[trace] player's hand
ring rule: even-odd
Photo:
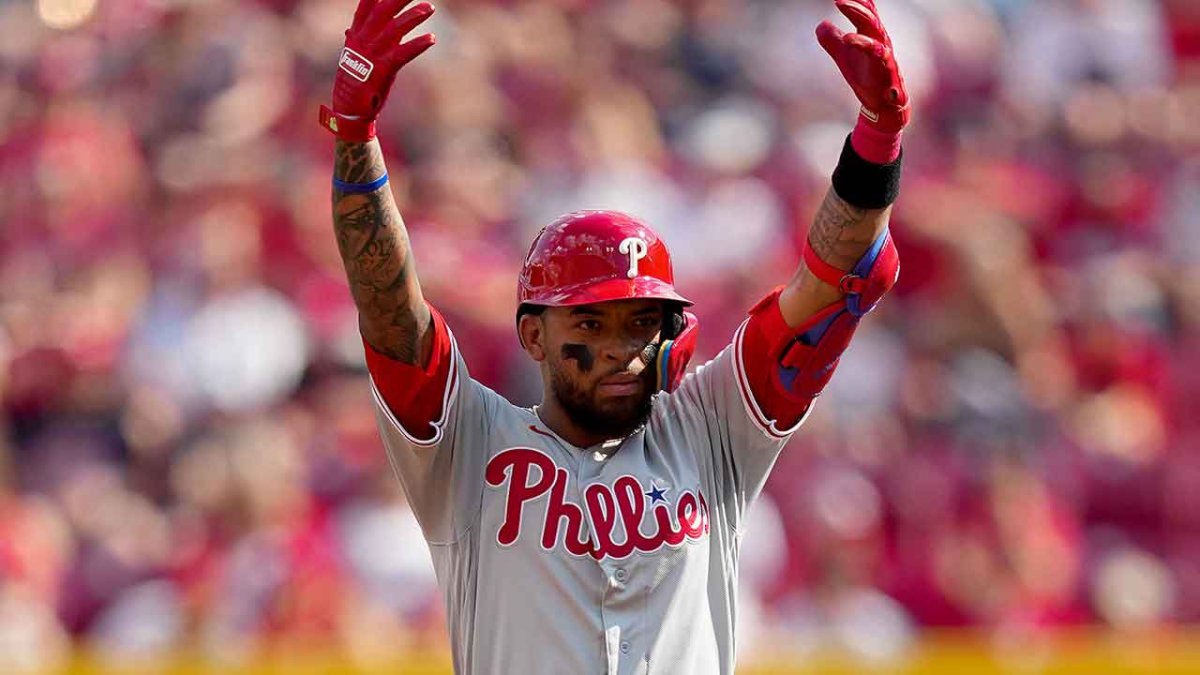
[[[360,0],[350,27],[346,32],[345,46],[340,55],[333,90],[331,107],[321,106],[320,124],[346,141],[366,141],[375,136],[375,122],[386,100],[399,69],[414,59],[434,44],[435,37],[428,33],[402,43],[405,36],[435,13],[430,2],[422,2],[404,9],[413,0]]]
[[[835,0],[836,7],[851,21],[857,32],[845,33],[828,20],[823,22],[816,28],[816,35],[821,46],[832,58],[862,104],[860,115],[872,126],[882,132],[893,134],[906,127],[910,116],[909,98],[893,52],[891,40],[879,17],[874,0]]]

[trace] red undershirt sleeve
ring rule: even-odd
[[[431,355],[424,367],[402,363],[380,353],[363,339],[367,367],[376,389],[393,416],[410,436],[418,440],[428,440],[435,437],[448,403],[446,396],[451,384],[450,379],[454,359],[453,346],[445,320],[439,312],[430,305],[434,335]]]

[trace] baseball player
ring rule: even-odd
[[[784,444],[803,422],[862,318],[896,282],[899,262],[886,225],[899,189],[901,132],[909,118],[908,97],[873,0],[834,0],[856,30],[846,34],[827,21],[817,28],[817,36],[863,104],[808,237],[802,264],[793,277],[757,303],[719,356],[685,376],[698,327],[688,299],[674,288],[669,249],[647,224],[625,213],[585,210],[560,217],[537,234],[519,274],[516,327],[520,343],[543,375],[542,403],[521,409],[472,379],[448,325],[422,294],[405,229],[389,189],[374,125],[398,70],[434,44],[433,35],[403,39],[434,12],[432,5],[408,0],[360,0],[340,58],[331,104],[320,109],[320,124],[337,136],[333,208],[336,237],[357,307],[381,434],[390,460],[429,544],[448,615],[455,671],[472,674],[678,673],[692,675],[734,672],[738,553],[744,518]]]

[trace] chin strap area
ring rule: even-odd
[[[698,317],[690,312],[684,311],[674,317],[675,321],[669,336],[665,334],[657,350],[654,361],[657,390],[673,391],[679,384],[686,373],[687,366],[695,350],[699,327]]]
[[[845,296],[815,314],[799,327],[790,330],[790,336],[772,346],[771,351],[778,365],[774,382],[780,394],[799,402],[807,402],[819,395],[829,380],[863,316],[871,311],[896,282],[899,271],[898,255],[888,229],[884,231],[849,272],[838,269],[821,260],[806,245],[804,259],[810,270],[823,281],[840,289]],[[777,290],[753,308],[751,314],[763,311],[779,295]],[[772,334],[787,335],[781,331]]]

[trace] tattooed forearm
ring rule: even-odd
[[[405,363],[416,364],[425,362],[432,341],[431,318],[423,299],[413,262],[407,233],[389,188],[385,186],[369,194],[349,194],[333,189],[333,216],[335,233],[353,297],[359,313],[360,330],[369,344],[383,354]],[[386,171],[378,142],[352,143],[337,141],[334,176],[346,182],[364,183],[380,178]]]
[[[855,207],[847,203],[830,188],[815,217],[808,236],[809,245],[821,259],[840,269],[850,270],[887,225],[891,208],[872,210]],[[811,315],[839,299],[840,291],[816,278],[802,263],[780,298],[780,306],[787,324],[798,327]]]
[[[349,143],[338,140],[336,144],[335,176],[341,180],[353,183],[360,183],[369,182],[378,178],[386,171],[377,140],[366,143]]]
[[[831,187],[816,215],[808,236],[809,243],[820,258],[838,268],[848,270],[855,264],[887,224],[890,209],[872,210],[859,208],[846,203]]]

